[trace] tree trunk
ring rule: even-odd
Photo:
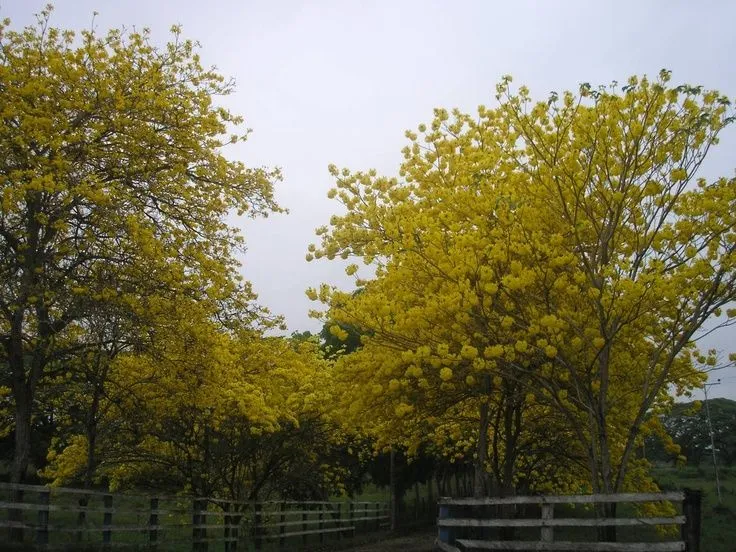
[[[488,449],[488,430],[490,421],[489,410],[490,375],[485,375],[482,390],[484,393],[481,400],[480,409],[479,432],[477,452],[477,456],[474,467],[474,475],[473,494],[474,498],[481,498],[485,495],[487,490],[485,485],[486,479],[485,473]]]
[[[14,393],[14,397],[16,405],[15,412],[15,445],[14,456],[11,471],[11,483],[23,483],[26,479],[27,470],[30,460],[31,438],[31,410],[32,398],[27,386],[21,385],[22,389],[16,389]]]
[[[511,519],[515,517],[515,505],[511,504],[505,504],[500,506],[501,519]],[[503,541],[510,541],[515,540],[515,528],[506,526],[500,529],[500,539]],[[501,485],[500,494],[502,498],[510,497],[514,495],[514,490],[513,483],[505,483]]]
[[[390,513],[391,517],[390,522],[390,527],[391,531],[395,531],[397,527],[397,517],[398,513],[397,509],[398,505],[396,486],[397,479],[395,457],[395,452],[393,447],[390,452]]]
[[[11,470],[11,483],[19,484],[25,482],[27,469],[30,457],[31,413],[31,401],[27,394],[22,389],[20,393],[15,393],[16,402],[15,415],[15,446],[13,462]],[[24,542],[24,532],[22,528],[14,527],[9,529],[9,541],[14,542]],[[8,521],[23,523],[23,510],[17,509],[8,509]],[[12,502],[23,502],[24,494],[22,490],[13,490],[12,495]]]
[[[433,508],[434,498],[434,477],[430,476],[428,480],[427,480],[428,502],[430,506],[428,507]]]
[[[598,542],[617,542],[617,535],[616,526],[602,526],[598,528]],[[615,503],[606,503],[602,504],[599,504],[596,509],[599,517],[608,518],[616,518],[617,504]]]
[[[87,427],[87,461],[85,475],[84,488],[88,489],[91,488],[96,469],[96,446],[97,428],[96,423],[94,423]]]
[[[503,481],[500,481],[500,496],[504,498],[514,496],[515,490],[513,481],[514,465],[513,456],[508,455],[504,457],[503,468]],[[512,504],[501,505],[501,517],[505,519],[510,519],[516,516],[516,506]],[[500,534],[501,541],[508,541],[515,540],[515,527],[501,527]]]
[[[438,492],[438,496],[441,497],[447,497],[446,489],[445,488],[444,473],[440,474],[436,474],[436,481]]]
[[[33,396],[33,384],[26,382],[26,360],[24,356],[23,335],[24,313],[23,309],[18,309],[13,315],[10,321],[10,334],[5,346],[12,382],[12,393],[15,404],[15,420],[14,454],[10,477],[10,482],[16,484],[24,482],[30,457],[31,429],[31,411]]]

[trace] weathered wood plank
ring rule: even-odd
[[[680,541],[653,543],[620,543],[604,542],[600,543],[584,542],[561,542],[509,541],[487,541],[458,539],[457,543],[461,545],[463,550],[495,550],[518,551],[557,551],[580,552],[678,552],[685,551],[685,543]]]
[[[317,519],[312,520],[307,520],[281,521],[270,523],[266,523],[262,524],[262,528],[274,528],[290,526],[310,524],[312,525],[321,523],[327,524],[346,523],[348,520],[326,519],[321,520]]]
[[[291,515],[312,514],[316,515],[319,514],[319,510],[284,510],[283,514],[287,516]],[[266,511],[262,510],[262,514],[265,518],[265,516],[271,516],[278,517],[282,514],[278,511]]]
[[[53,505],[41,505],[37,503],[17,502],[0,502],[0,510],[6,509],[23,510],[37,510],[40,508],[51,511],[82,512],[115,513],[115,508],[107,508],[101,507],[97,508]]]
[[[461,518],[446,518],[437,520],[438,526],[447,527],[588,527],[611,526],[643,526],[666,525],[681,525],[685,523],[685,516],[674,516],[676,517],[650,518],[568,518],[546,519],[483,519]]]
[[[286,538],[296,536],[301,536],[313,534],[330,533],[349,531],[355,530],[355,526],[344,526],[344,527],[310,530],[306,531],[292,532],[280,534],[278,533],[267,535],[263,535],[263,539],[277,539],[282,537]]]
[[[150,530],[163,531],[191,527],[191,523],[171,523],[173,524],[153,525],[146,524],[136,525],[111,525],[108,530],[112,532],[146,532]],[[88,533],[97,533],[103,530],[102,525],[79,528],[60,525],[47,525],[48,533],[75,533],[79,532]],[[38,529],[41,525],[32,524],[28,524],[21,522],[0,520],[0,528],[6,528],[13,527],[33,530]],[[232,525],[218,524],[216,525],[198,525],[198,527],[212,529],[239,528],[239,525]]]
[[[664,493],[630,493],[608,494],[582,495],[536,496],[522,496],[499,498],[490,497],[478,499],[472,498],[442,498],[438,501],[440,505],[477,506],[492,505],[527,504],[580,504],[629,502],[634,503],[668,501],[682,501],[685,493],[677,491]]]
[[[276,506],[282,504],[314,504],[316,505],[321,504],[323,505],[336,504],[335,502],[325,501],[305,501],[283,500],[270,500],[268,501],[260,501],[256,503],[266,506],[264,505],[272,505]]]
[[[35,530],[37,527],[37,525],[24,523],[23,521],[9,520],[10,521],[0,520],[0,528],[5,528],[26,529]]]
[[[434,544],[434,548],[442,552],[461,552],[458,548],[449,544],[445,543],[438,539],[436,539]]]
[[[390,519],[390,516],[386,515],[382,516],[374,517],[375,516],[355,517],[354,516],[353,521],[373,521]]]

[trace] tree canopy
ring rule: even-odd
[[[357,421],[365,410],[375,413],[368,424],[387,439],[419,440],[429,436],[475,450],[477,472],[486,473],[498,450],[487,451],[499,428],[490,426],[499,409],[511,409],[503,440],[518,472],[525,451],[512,451],[515,422],[527,433],[536,427],[523,416],[557,425],[567,441],[566,452],[582,463],[573,479],[596,492],[615,492],[645,484],[634,453],[644,434],[658,430],[647,413],[670,407],[670,388],[685,394],[704,380],[694,361],[699,328],[736,298],[735,246],[736,178],[705,180],[697,172],[722,129],[735,120],[731,102],[720,93],[693,86],[671,84],[669,71],[662,71],[657,79],[631,77],[626,85],[594,88],[584,83],[577,93],[552,94],[547,101],[534,102],[527,88],[512,89],[510,77],[497,85],[497,108],[480,107],[476,116],[438,108],[431,123],[409,132],[399,179],[331,167],[337,186],[330,193],[346,210],[317,231],[322,243],[310,247],[310,258],[353,258],[364,263],[347,266],[360,292],[345,292],[326,285],[306,292],[327,305],[327,318],[362,331],[364,347],[338,362],[338,374]],[[460,423],[475,418],[472,438]],[[730,309],[724,325],[733,322],[736,311]]]
[[[153,47],[147,31],[128,33],[114,30],[101,37],[87,30],[78,35],[49,26],[50,8],[39,16],[37,25],[16,32],[5,21],[0,28],[0,90],[3,98],[0,137],[0,329],[3,357],[9,368],[8,382],[15,402],[15,481],[23,478],[28,461],[32,404],[41,379],[65,368],[70,358],[91,346],[85,337],[94,317],[114,310],[125,318],[145,323],[160,303],[185,299],[209,304],[210,315],[262,316],[250,306],[255,296],[239,276],[232,252],[242,240],[224,221],[230,209],[256,217],[279,209],[273,199],[273,184],[279,172],[250,168],[224,157],[222,148],[245,138],[240,119],[212,101],[232,91],[232,84],[213,70],[202,67],[194,42],[182,38],[178,28],[172,28],[172,40],[163,48]]]

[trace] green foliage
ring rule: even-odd
[[[675,443],[680,447],[680,452],[686,459],[688,464],[697,467],[704,463],[712,465],[711,445],[705,405],[699,401],[685,403],[676,403],[668,414],[662,416],[662,424]],[[730,466],[736,464],[736,401],[722,398],[708,400],[718,465]],[[664,462],[672,459],[672,455],[668,455],[654,438],[647,443],[652,446],[647,454],[650,459]]]
[[[319,336],[322,341],[322,348],[327,358],[334,359],[341,355],[351,353],[359,349],[362,344],[360,330],[349,324],[333,322],[328,321],[323,326]]]

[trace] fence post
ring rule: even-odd
[[[48,533],[49,513],[50,495],[50,491],[47,489],[39,492],[38,524],[36,535],[36,542],[41,547],[45,547],[48,543],[49,536]]]
[[[203,550],[202,543],[202,531],[201,527],[202,521],[201,521],[203,506],[203,501],[195,498],[192,502],[192,548],[193,552],[199,552]]]
[[[230,502],[224,502],[222,507],[224,512],[223,521],[224,552],[230,552],[231,548],[230,544],[231,532],[230,526],[231,522],[231,518],[229,514],[230,508]]]
[[[148,526],[149,524],[149,547],[154,550],[156,550],[158,545],[159,517],[158,513],[159,505],[159,499],[156,497],[151,497],[150,502],[150,508]]]
[[[9,540],[12,542],[22,543],[24,539],[24,532],[22,526],[9,527]],[[19,525],[23,524],[23,509],[10,509],[8,513],[8,518],[10,522],[15,522]],[[17,503],[24,503],[24,491],[19,488],[12,489],[12,502]]]
[[[318,506],[318,520],[319,540],[321,545],[324,541],[324,533],[322,532],[324,528],[323,519],[323,511],[324,505],[320,503]]]
[[[284,525],[286,518],[285,509],[286,511],[286,503],[282,502],[280,505],[280,522],[281,524],[279,530],[279,547],[283,549],[285,542],[285,537],[283,536],[285,532],[285,525]]]
[[[306,512],[306,508],[309,506],[303,503],[302,507],[305,510],[302,510],[302,532],[306,532],[308,527],[307,522],[306,524],[308,515]],[[302,534],[302,542],[304,546],[305,548],[306,546],[308,537],[306,534]]]
[[[685,518],[685,522],[681,528],[681,535],[682,539],[685,543],[687,552],[700,552],[701,514],[702,491],[693,489],[684,489],[685,496],[682,507]]]
[[[349,526],[353,528],[352,531],[351,529],[352,535],[350,535],[354,538],[356,534],[356,530],[354,522],[354,502],[351,501],[349,504],[349,510],[348,514],[349,522]]]
[[[103,517],[103,530],[102,532],[103,548],[109,548],[112,541],[112,533],[111,529],[112,525],[112,518],[113,514],[112,510],[113,506],[113,495],[109,494],[104,494],[103,499],[104,510]]]
[[[438,537],[440,542],[448,544],[454,544],[454,535],[453,535],[450,527],[442,526],[438,524]],[[446,504],[439,503],[439,520],[448,519],[450,518],[450,507]]]
[[[83,530],[86,523],[86,511],[82,510],[78,512],[77,521],[77,526],[78,530],[76,534],[76,540],[79,544],[84,540],[84,532]],[[91,495],[85,494],[78,501],[80,508],[84,508],[88,507],[90,498]]]
[[[254,512],[255,534],[255,547],[256,551],[260,551],[262,548],[262,505],[256,502],[254,505]]]
[[[554,515],[554,504],[541,504],[541,520],[552,520]],[[549,543],[554,541],[553,532],[554,531],[553,527],[549,527],[542,525],[541,532],[541,541]]]
[[[233,504],[233,510],[234,514],[230,517],[231,521],[230,536],[231,539],[229,549],[230,552],[236,552],[238,544],[239,538],[239,529],[240,523],[242,519],[242,512],[241,505],[237,504]]]
[[[199,513],[198,502],[195,498],[192,502],[192,552],[198,552],[199,548]]]
[[[324,516],[323,518],[324,504],[317,504],[317,528],[319,531],[319,543],[322,544],[325,540],[325,534],[321,531],[325,527],[323,522]]]
[[[338,502],[337,505],[337,527],[341,528],[343,527],[342,520],[342,502]],[[343,532],[338,530],[337,535],[338,540],[341,540],[343,537]]]
[[[202,508],[202,513],[200,514],[200,518],[201,528],[200,526],[201,549],[203,552],[207,552],[209,544],[207,540],[207,504],[208,504],[206,500],[202,500],[201,504]]]
[[[376,501],[375,506],[375,514],[374,514],[376,518],[375,523],[376,521],[376,530],[380,530],[381,522],[381,503]]]

